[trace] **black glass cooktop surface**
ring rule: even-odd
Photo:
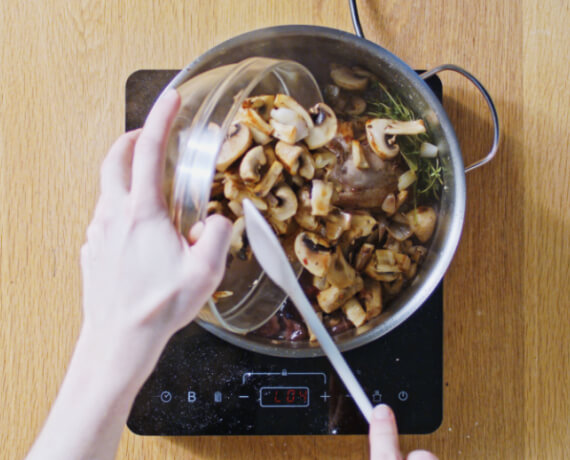
[[[172,336],[155,369],[138,394],[128,420],[128,426],[133,432],[143,435],[278,435],[367,434],[367,424],[326,358],[280,358],[258,354],[226,343],[193,323]],[[394,409],[401,434],[429,433],[437,429],[442,421],[442,388],[443,306],[441,284],[422,307],[408,320],[385,336],[357,349],[343,354],[373,403],[385,402]],[[126,87],[126,126],[128,130],[140,127],[159,92],[178,72],[167,70],[142,70],[130,75]],[[441,84],[437,78],[428,83],[441,99]]]

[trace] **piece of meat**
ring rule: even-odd
[[[327,146],[337,157],[337,163],[329,179],[335,183],[335,193],[333,197],[333,204],[343,208],[375,208],[380,206],[389,193],[397,193],[398,178],[405,171],[398,162],[383,160],[374,153],[366,141],[361,143],[369,168],[365,169],[360,169],[356,167],[352,160],[349,144],[346,139],[338,137],[332,140]]]

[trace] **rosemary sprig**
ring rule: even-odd
[[[420,155],[420,149],[423,142],[432,142],[429,132],[417,135],[399,135],[397,140],[402,156],[408,167],[416,173],[417,181],[414,185],[414,205],[417,201],[417,197],[439,199],[443,180],[443,172],[439,158],[425,158]],[[368,110],[367,114],[372,117],[408,121],[417,120],[418,116],[398,97],[393,96],[382,83],[376,81],[369,88],[364,97],[367,103]]]

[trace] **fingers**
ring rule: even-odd
[[[422,450],[417,450],[408,454],[407,459],[408,460],[438,460],[438,459],[435,455],[428,451]]]
[[[170,128],[180,106],[180,97],[177,91],[171,90],[158,99],[148,116],[141,133],[136,143],[133,160],[132,181],[131,191],[135,200],[150,204],[163,202],[162,190],[166,144]]]
[[[135,143],[142,130],[134,130],[121,135],[115,142],[110,149],[101,166],[101,195],[108,197],[115,197],[128,194],[130,187],[132,162]]]
[[[387,405],[382,404],[376,407],[373,412],[373,416],[370,425],[369,437],[370,449],[370,460],[386,460],[390,459],[397,460],[401,460],[402,458],[399,447],[398,434],[395,418],[393,412]]]
[[[223,275],[227,254],[229,249],[232,226],[231,222],[223,216],[217,215],[212,215],[206,219],[205,224],[201,231],[198,239],[191,249],[192,264],[200,264],[205,272],[214,273],[216,278],[216,285],[220,282]]]

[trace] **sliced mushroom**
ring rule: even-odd
[[[358,300],[354,297],[346,302],[342,307],[342,309],[346,317],[355,327],[359,327],[365,323],[367,319],[367,314]]]
[[[322,277],[326,275],[329,269],[331,263],[334,250],[326,240],[311,232],[300,232],[295,239],[294,248],[295,253],[298,259],[307,270],[314,275]]]
[[[230,178],[225,181],[224,187],[224,195],[228,200],[241,202],[246,198],[250,199],[257,208],[262,211],[267,211],[267,204],[263,200],[234,180]]]
[[[299,226],[306,230],[314,232],[318,230],[320,224],[316,217],[312,215],[311,210],[310,192],[309,187],[305,186],[300,188],[297,194],[298,202],[298,208],[297,212],[294,217],[295,220]]]
[[[393,281],[400,276],[401,270],[398,265],[395,255],[396,253],[390,250],[382,249],[375,250],[375,252],[371,260],[364,270],[366,274],[373,279],[380,281]]]
[[[367,88],[368,82],[368,76],[360,76],[354,73],[350,68],[343,66],[339,66],[332,69],[330,75],[335,84],[340,87],[349,90],[363,90]]]
[[[270,224],[278,235],[284,235],[288,233],[289,229],[289,221],[282,220],[277,218],[273,215],[270,214],[268,217],[268,220]]]
[[[421,134],[426,132],[425,124],[421,118],[417,120],[404,121],[398,120],[388,120],[389,122],[386,129],[386,133],[389,135],[416,135]]]
[[[235,216],[240,217],[244,215],[244,213],[242,205],[240,201],[233,200],[228,202],[228,207],[232,212]]]
[[[315,168],[317,169],[330,168],[336,166],[336,156],[332,153],[328,151],[322,150],[317,152],[313,154],[313,158],[315,162]]]
[[[381,313],[382,309],[382,290],[380,282],[367,278],[364,282],[364,288],[359,294],[364,303],[366,310],[366,316],[367,320],[377,316]]]
[[[367,161],[361,145],[358,140],[352,140],[351,145],[352,160],[355,166],[359,169],[368,169],[369,165]]]
[[[266,164],[266,159],[263,147],[259,145],[247,151],[240,164],[239,173],[241,178],[246,184],[259,182],[260,178],[260,171],[262,166]]]
[[[336,133],[338,124],[336,116],[333,110],[327,105],[323,103],[319,103],[310,109],[310,111],[314,125],[309,129],[309,133],[305,140],[306,143],[311,150],[321,147],[325,145],[332,140]]]
[[[354,266],[356,270],[360,272],[364,270],[370,261],[374,253],[375,248],[374,244],[364,243],[360,248],[356,255],[354,259]]]
[[[420,134],[425,132],[425,126],[422,119],[411,121],[401,121],[385,119],[371,119],[366,122],[366,133],[368,142],[374,152],[381,158],[386,159],[393,158],[399,153],[399,148],[395,141],[395,136],[404,134],[409,135],[413,135]]]
[[[223,209],[222,204],[221,202],[214,200],[208,202],[207,207],[207,215],[216,214],[214,213],[221,214]]]
[[[313,280],[312,285],[320,291],[324,290],[331,286],[329,282],[328,282],[326,277],[323,277],[313,276]]]
[[[383,283],[383,287],[385,292],[388,296],[395,296],[401,291],[404,284],[404,280],[403,276],[399,276],[397,279],[391,282],[387,282]]]
[[[394,194],[393,193],[389,193],[384,200],[381,206],[381,209],[388,215],[393,215],[396,211],[397,210],[396,203],[396,198]]]
[[[340,247],[337,246],[334,256],[327,273],[327,281],[332,285],[341,288],[346,288],[354,283],[357,276],[357,274],[353,267],[349,265],[341,251]]]
[[[351,225],[352,215],[348,213],[337,208],[332,210],[325,218],[326,221],[324,231],[324,236],[330,241],[334,241],[341,237],[342,234],[349,229]]]
[[[309,129],[304,119],[298,113],[291,109],[284,107],[279,108],[274,108],[271,112],[271,116],[270,123],[274,130],[272,136],[278,139],[293,144],[307,137],[309,133]]]
[[[386,228],[389,234],[395,239],[400,242],[407,240],[411,235],[412,237],[413,232],[409,225],[393,221],[388,224]]]
[[[294,191],[287,184],[283,183],[274,190],[273,194],[277,199],[277,205],[269,208],[271,215],[276,219],[280,221],[284,221],[294,216],[297,211],[298,205],[297,198]]]
[[[274,105],[275,95],[260,95],[247,98],[242,104],[242,109],[254,109],[265,121],[269,121],[270,113]]]
[[[437,218],[437,215],[433,208],[426,206],[422,206],[410,211],[407,215],[408,223],[417,238],[423,243],[427,242],[431,237],[434,231]]]
[[[336,286],[332,286],[320,292],[317,296],[317,303],[322,310],[327,313],[331,313],[336,310],[363,288],[363,281],[361,277],[357,277],[353,285],[343,289]]]
[[[311,202],[312,214],[316,216],[326,216],[330,211],[333,192],[333,184],[329,182],[325,182],[321,180],[316,179],[312,181]]]
[[[290,174],[294,175],[297,174],[298,169],[299,165],[299,158],[305,149],[302,145],[293,145],[289,143],[282,141],[278,141],[275,147],[275,152],[277,157]]]
[[[366,101],[362,97],[353,95],[350,98],[347,105],[344,110],[348,115],[355,116],[361,115],[366,109],[367,105]]]
[[[236,115],[236,120],[247,125],[248,127],[253,128],[259,131],[268,136],[272,135],[273,129],[269,123],[255,110],[250,108],[245,109],[241,107]]]
[[[278,94],[275,98],[274,105],[278,108],[287,108],[292,110],[298,114],[305,121],[306,125],[309,129],[313,128],[313,123],[312,119],[310,115],[305,108],[300,105],[296,100],[289,96],[284,94]]]
[[[271,166],[276,159],[275,151],[272,145],[264,145],[264,153],[267,160],[267,166]]]
[[[231,252],[236,253],[242,249],[244,245],[243,236],[245,229],[245,221],[244,217],[239,217],[233,224],[231,233],[230,242],[230,248]]]
[[[386,131],[387,127],[391,120],[379,119],[371,119],[366,124],[366,133],[368,142],[373,151],[382,159],[387,159],[394,158],[399,152],[399,147],[395,142],[395,136],[389,137]]]
[[[311,154],[307,149],[303,149],[299,158],[299,163],[300,165],[298,169],[298,174],[303,178],[308,180],[312,180],[314,176],[315,170],[315,163],[313,158]],[[300,185],[302,187],[302,179]]]
[[[274,161],[269,168],[262,180],[257,184],[253,190],[254,194],[259,197],[265,197],[271,190],[281,176],[283,169],[283,165],[278,161]]]
[[[252,141],[252,135],[248,127],[242,123],[236,123],[231,126],[226,139],[222,145],[216,161],[216,169],[221,172],[225,171],[228,167],[244,154],[250,146]]]
[[[416,245],[415,246],[411,246],[407,251],[408,254],[415,263],[419,263],[425,256],[427,252],[427,250],[424,246]]]
[[[312,215],[310,208],[299,207],[296,214],[295,214],[294,218],[297,223],[301,228],[314,232],[318,230],[320,225],[316,217]]]
[[[367,213],[363,212],[356,213],[356,212],[352,214],[350,227],[343,236],[343,239],[346,239],[350,241],[353,241],[359,238],[364,237],[371,235],[378,223],[374,217]]]
[[[273,138],[269,135],[266,134],[262,131],[252,126],[249,126],[250,130],[252,134],[253,139],[257,144],[265,146],[271,142],[272,142]]]

